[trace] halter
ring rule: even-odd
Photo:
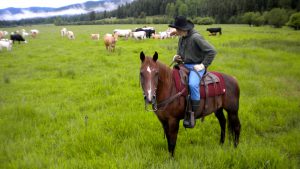
[[[167,105],[173,101],[177,98],[179,97],[185,92],[186,88],[183,88],[181,91],[170,97],[165,100],[164,100],[158,104],[157,103],[156,96],[155,94],[155,99],[153,99],[151,104],[153,108],[153,110],[149,110],[147,107],[147,102],[145,101],[145,110],[148,111],[154,112],[159,111],[164,111]],[[146,97],[144,94],[144,101],[146,98]],[[161,108],[164,107],[164,109],[160,110],[159,109]]]
[[[164,110],[166,109],[167,105],[174,101],[174,100],[182,95],[186,90],[186,88],[184,88],[180,91],[174,95],[164,100],[159,103],[157,103],[156,96],[156,92],[157,88],[158,87],[155,87],[154,92],[153,98],[151,103],[152,107],[153,110],[148,109],[147,106],[148,105],[146,99],[147,99],[145,94],[143,89],[143,93],[145,102],[145,110],[149,112],[165,111]],[[141,75],[139,79],[140,80],[140,84],[142,84],[142,89],[143,87],[143,85],[144,81],[141,81]],[[158,78],[155,82],[158,83],[159,77]],[[171,66],[174,62],[173,62],[169,65]],[[158,110],[161,108],[163,108],[162,110]],[[156,86],[158,85],[156,83]]]
[[[154,92],[153,98],[151,103],[152,107],[154,110],[149,110],[147,107],[147,102],[146,100],[147,98],[144,92],[144,88],[143,91],[145,106],[145,110],[148,111],[154,112],[158,110],[157,107],[158,103],[157,105],[156,94],[157,87],[156,87],[155,87]],[[142,84],[142,89],[143,87],[143,83],[145,82],[141,80],[141,75],[140,78],[140,84]],[[156,82],[157,84],[158,83],[159,77],[156,79],[155,80]],[[156,86],[158,85],[156,84]]]

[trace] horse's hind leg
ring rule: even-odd
[[[239,139],[241,126],[238,116],[238,111],[228,111],[228,128],[230,132],[234,137],[234,145],[236,148],[239,142]]]
[[[221,129],[221,134],[220,143],[223,144],[225,140],[226,123],[226,119],[223,112],[223,108],[218,109],[215,113],[215,116],[218,118]]]

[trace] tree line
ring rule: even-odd
[[[0,21],[0,26],[5,25],[35,24],[54,23],[58,25],[67,24],[80,24],[84,23],[89,24],[130,23],[141,22],[150,22],[146,18],[149,16],[160,16],[160,19],[151,19],[158,23],[171,23],[174,16],[182,15],[186,16],[197,24],[226,23],[245,23],[258,26],[264,24],[272,24],[277,27],[283,26],[281,23],[275,23],[274,18],[278,20],[283,20],[286,24],[289,18],[294,14],[300,11],[300,0],[136,0],[131,3],[127,3],[119,6],[116,10],[110,11],[96,12],[94,11],[87,14],[84,14],[72,16],[63,16],[47,18],[30,19],[26,19],[18,21]],[[117,18],[117,20],[113,19],[107,19],[110,18]]]

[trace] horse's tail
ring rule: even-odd
[[[230,137],[232,137],[234,141],[235,146],[237,146],[239,140],[240,130],[241,127],[238,115],[239,105],[240,89],[237,81],[236,78],[230,76],[226,76],[230,78],[226,80],[229,80],[230,82],[232,87],[234,86],[233,92],[231,96],[231,101],[232,105],[228,108],[226,110],[228,113],[228,121],[227,126],[229,134],[230,132]]]
[[[234,141],[234,145],[236,148],[239,142],[239,138],[241,129],[241,125],[238,117],[238,114],[236,114],[229,116],[228,114],[228,130],[230,139],[228,140],[232,140]]]
[[[232,140],[230,139],[234,137],[234,123],[231,119],[231,115],[228,114],[228,119],[227,126],[230,140]]]

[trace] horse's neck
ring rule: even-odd
[[[161,64],[160,66],[159,73],[159,77],[157,91],[157,96],[158,101],[161,101],[166,99],[172,95],[173,95],[174,88],[174,84],[172,74],[172,70],[168,67],[164,65]]]

